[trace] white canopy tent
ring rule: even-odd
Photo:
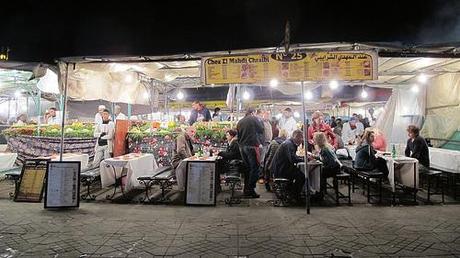
[[[436,100],[429,96],[449,97],[450,107],[460,104],[459,97],[454,97],[440,93],[451,87],[457,88],[458,82],[458,75],[460,71],[460,57],[457,53],[458,45],[442,46],[423,46],[407,48],[398,45],[384,44],[325,43],[323,44],[299,44],[291,46],[290,51],[358,51],[373,50],[379,52],[378,65],[378,80],[372,81],[341,81],[340,84],[351,86],[389,88],[393,89],[393,94],[379,118],[377,124],[387,135],[389,142],[401,142],[406,138],[405,128],[408,122],[422,125],[427,111],[430,110],[425,124],[428,128],[423,130],[431,136],[436,135],[447,137],[455,129],[454,125],[450,126],[440,135],[437,129],[428,129],[434,127],[434,114],[438,121],[446,112],[433,111],[442,100]],[[61,81],[65,82],[66,70],[70,71],[67,78],[68,94],[69,98],[82,100],[103,99],[115,102],[146,104],[149,100],[157,105],[163,101],[167,101],[167,95],[181,88],[198,87],[210,87],[215,85],[203,85],[200,72],[200,58],[233,54],[266,53],[283,52],[277,48],[264,48],[221,52],[214,52],[164,56],[106,57],[75,57],[58,59]],[[285,94],[300,95],[301,91],[300,82],[287,82],[278,84],[278,90]],[[304,82],[305,90],[312,90],[321,86],[326,92],[329,82]],[[330,98],[323,98],[322,102],[332,100],[332,94]],[[270,86],[266,83],[257,86]],[[421,75],[424,82],[419,82]],[[451,120],[457,126],[456,120]]]

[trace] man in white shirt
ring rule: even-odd
[[[290,138],[291,137],[293,132],[298,129],[297,126],[297,124],[294,118],[293,119],[292,111],[290,108],[286,108],[283,112],[283,117],[280,119],[279,124],[280,131],[284,129],[288,134],[288,138]]]
[[[351,117],[349,122],[348,122],[343,125],[342,132],[342,139],[344,144],[347,145],[352,145],[357,143],[357,139],[362,135],[364,131],[364,127],[362,123],[360,123],[356,117]]]
[[[95,154],[92,166],[95,167],[99,166],[101,160],[106,159],[111,157],[113,146],[113,142],[115,127],[114,123],[110,119],[110,112],[107,110],[103,110],[101,117],[102,117],[102,123],[95,125],[94,136],[97,140],[95,148]]]
[[[95,118],[95,125],[102,124],[103,121],[102,116],[103,111],[107,108],[103,105],[100,105],[98,108],[98,113],[96,113]]]
[[[121,107],[118,105],[116,105],[114,110],[115,116],[115,120],[128,120],[128,117],[124,114],[121,112]]]
[[[57,125],[61,124],[61,120],[57,117],[56,108],[52,107],[51,107],[45,116],[45,124],[52,125]]]

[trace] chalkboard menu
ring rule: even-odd
[[[185,205],[216,205],[216,165],[215,161],[205,161],[198,160],[194,161],[187,161],[186,178],[186,188]]]
[[[19,202],[41,202],[43,194],[44,180],[46,175],[46,171],[48,159],[37,159],[33,160],[25,160],[21,173],[19,181],[19,185],[14,197],[14,201]]]
[[[80,177],[80,161],[65,161],[61,162],[57,161],[49,161],[47,169],[47,177],[45,201],[44,208],[68,208],[79,207],[79,201],[80,191],[79,187]]]

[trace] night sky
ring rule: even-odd
[[[27,1],[1,2],[0,31],[0,46],[7,46],[11,49],[10,60],[25,61],[41,61],[52,63],[55,57],[90,55],[151,55],[185,53],[201,51],[224,50],[277,46],[282,42],[284,35],[284,25],[288,19],[291,24],[291,43],[346,42],[399,42],[410,45],[418,44],[460,41],[460,0],[419,1],[325,1],[288,0],[278,1],[135,1]]]

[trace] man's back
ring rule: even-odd
[[[239,144],[243,146],[259,146],[260,144],[260,135],[264,133],[264,129],[262,125],[259,120],[255,117],[251,115],[248,115],[238,122],[237,126],[238,134]]]

